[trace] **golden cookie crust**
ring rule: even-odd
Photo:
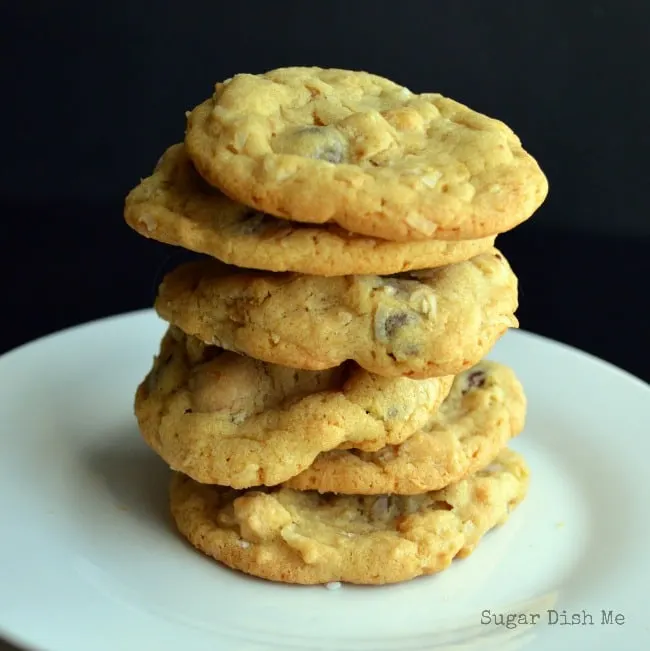
[[[346,450],[335,450],[321,454],[309,468],[285,483],[287,487],[299,490],[312,490],[350,494],[416,494],[440,489],[488,465],[507,444],[509,440],[523,431],[526,411],[526,398],[522,387],[512,369],[492,361],[484,361],[456,377],[451,390],[440,408],[424,427],[400,444],[387,446],[378,451]]]
[[[446,569],[455,557],[463,558],[471,553],[487,530],[505,522],[509,514],[525,497],[530,473],[522,456],[505,448],[489,467],[442,490],[415,496],[382,496],[364,497],[300,492],[285,488],[265,492],[256,490],[243,492],[202,485],[178,473],[173,475],[170,492],[171,513],[181,534],[196,548],[231,568],[269,580],[296,584],[316,584],[337,581],[360,584],[382,584],[399,582]]]
[[[517,279],[504,256],[495,249],[466,261],[438,269],[412,272],[400,277],[358,276],[330,277],[246,272],[208,260],[182,265],[166,276],[160,287],[155,306],[159,315],[185,332],[206,342],[268,362],[294,368],[320,370],[339,366],[347,360],[353,360],[368,371],[388,377],[403,376],[418,378],[458,374],[483,358],[508,327],[517,327]]]
[[[335,222],[348,231],[395,241],[476,239],[507,231],[529,218],[542,203],[548,192],[548,182],[535,160],[523,148],[519,139],[508,126],[438,94],[416,94],[384,78],[364,72],[291,66],[257,75],[243,73],[216,85],[214,96],[189,113],[185,140],[189,154],[203,178],[236,200],[281,218],[316,224]]]
[[[275,218],[232,200],[206,183],[195,170],[182,145],[174,145],[165,152],[153,173],[128,194],[125,205],[125,221],[140,235],[214,257],[226,263],[242,267],[279,272],[289,271],[324,276],[337,276],[353,274],[371,274],[386,275],[410,270],[437,267],[466,260],[493,247],[495,237],[454,242],[437,240],[402,243],[348,233],[335,224],[317,226]]]
[[[259,485],[275,485],[298,474],[312,463],[319,453],[338,447],[359,447],[370,451],[401,442],[429,421],[449,392],[453,377],[413,380],[406,378],[385,378],[373,375],[352,364],[324,371],[301,371],[272,365],[204,344],[172,328],[166,334],[152,369],[136,392],[135,412],[143,438],[174,470],[180,471],[200,482],[244,488]]]

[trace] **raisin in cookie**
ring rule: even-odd
[[[318,226],[278,219],[231,200],[208,184],[197,174],[182,145],[174,145],[164,154],[152,175],[140,183],[126,198],[125,219],[134,230],[143,236],[212,256],[226,263],[238,266],[271,271],[288,271],[325,276],[336,276],[352,274],[373,274],[384,275],[416,269],[431,268],[466,260],[493,247],[495,237],[454,242],[435,240],[401,243],[352,234],[333,224]]]
[[[525,425],[526,401],[522,387],[511,368],[489,361],[482,361],[478,365],[456,377],[451,391],[440,408],[424,428],[400,444],[387,446],[379,451],[335,450],[321,454],[309,468],[286,483],[289,488],[351,494],[415,494],[440,489],[486,466],[508,442],[510,438],[519,434]]]
[[[237,491],[225,488],[201,485],[179,473],[173,476],[170,493],[171,511],[180,533],[197,549],[230,567],[265,579],[290,583],[313,584],[337,581],[361,584],[381,584],[399,582],[446,569],[455,557],[466,557],[472,552],[484,534],[497,525],[504,523],[512,509],[522,501],[527,491],[529,473],[523,457],[505,448],[489,467],[442,490],[413,496],[381,496],[365,497],[301,492],[290,489]]]
[[[200,175],[234,199],[281,218],[310,223],[334,222],[352,232],[398,241],[432,239],[460,240],[481,238],[509,230],[530,217],[546,198],[548,182],[534,159],[523,148],[519,139],[507,125],[438,94],[416,94],[389,80],[368,73],[334,69],[296,67],[274,70],[261,75],[241,74],[216,85],[214,96],[189,113],[185,143]]]
[[[160,316],[185,332],[202,340],[267,362],[300,369],[321,370],[338,366],[347,360],[353,360],[368,371],[385,376],[407,376],[418,378],[457,374],[481,360],[508,327],[516,327],[517,280],[503,254],[493,250],[467,261],[437,269],[409,273],[399,277],[351,276],[326,278],[317,276],[247,272],[209,260],[182,265],[166,276],[160,287],[155,306]]]
[[[142,435],[151,447],[172,467],[203,483],[212,483],[244,488],[261,484],[274,485],[295,476],[310,465],[319,453],[338,447],[356,446],[368,450],[376,450],[387,444],[401,442],[428,422],[450,390],[453,377],[419,380],[377,377],[352,364],[323,371],[300,371],[268,364],[202,343],[172,328],[162,340],[160,352],[149,374],[136,393],[135,410]]]

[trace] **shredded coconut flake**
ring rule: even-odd
[[[413,229],[426,235],[433,235],[437,229],[437,225],[429,220],[416,213],[410,213],[405,220]]]
[[[434,173],[422,176],[420,179],[421,183],[429,188],[435,188],[442,176],[442,173],[438,171],[434,172]]]
[[[437,312],[437,301],[436,296],[430,289],[423,289],[415,292],[411,297],[409,304],[421,314],[432,320],[436,318]]]
[[[245,148],[248,138],[248,134],[239,132],[235,136],[234,142],[235,148],[238,153],[242,152]]]
[[[145,227],[148,232],[152,232],[156,230],[157,225],[155,220],[148,214],[144,214],[140,219],[140,221]]]
[[[243,549],[247,549],[250,547],[250,543],[248,541],[244,540],[240,540],[238,544]]]
[[[341,582],[336,581],[338,582],[330,582],[326,584],[325,585],[326,589],[331,590],[336,590],[341,588],[342,586]]]

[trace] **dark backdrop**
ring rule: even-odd
[[[521,279],[521,326],[574,344],[650,380],[647,321],[650,224],[645,198],[648,190],[650,5],[640,0],[456,0],[286,2],[157,2],[141,0],[44,2],[3,3],[0,30],[2,78],[3,171],[0,180],[2,222],[0,260],[3,303],[2,350],[48,332],[89,319],[149,305],[160,273],[176,262],[169,248],[137,237],[120,219],[123,196],[153,165],[166,146],[183,138],[184,112],[209,95],[214,82],[238,72],[257,72],[284,65],[316,65],[366,69],[392,78],[416,91],[439,91],[509,123],[546,170],[551,190],[547,202],[530,222],[502,238],[500,243]]]

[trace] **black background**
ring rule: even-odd
[[[521,280],[521,326],[588,350],[650,381],[648,306],[650,222],[646,198],[648,192],[650,5],[639,0],[418,1],[246,2],[154,2],[119,0],[112,2],[4,2],[0,23],[2,80],[3,170],[0,176],[2,318],[2,351],[74,323],[150,305],[161,273],[179,260],[171,249],[136,236],[121,220],[123,196],[153,165],[166,146],[183,138],[184,113],[211,93],[213,83],[237,72],[258,72],[284,65],[317,65],[364,69],[391,77],[415,91],[439,91],[509,123],[544,167],[551,189],[547,202],[529,222],[499,240]]]

